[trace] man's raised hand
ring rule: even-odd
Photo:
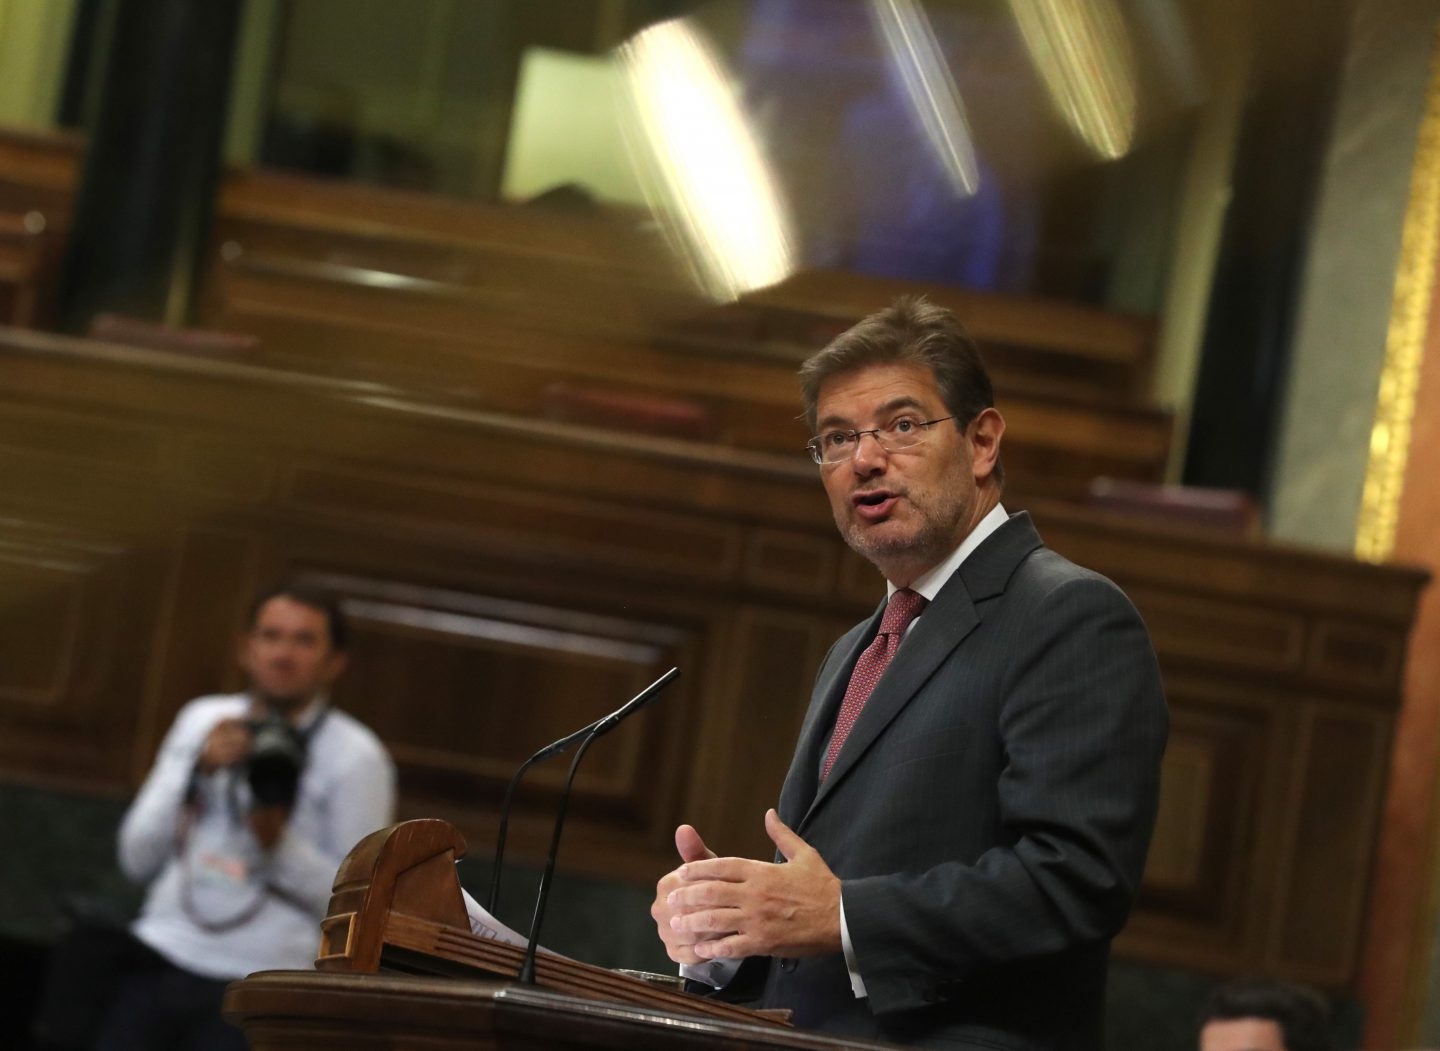
[[[710,857],[688,861],[659,882],[652,914],[659,925],[668,920],[672,934],[660,931],[672,958],[680,962],[761,955],[800,957],[840,951],[840,882],[817,852],[780,820],[773,808],[765,814],[765,830],[787,862],[780,864],[733,858]],[[686,958],[675,955],[678,946]]]

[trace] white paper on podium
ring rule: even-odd
[[[490,913],[462,888],[462,894],[468,917],[471,932],[476,935],[498,941],[522,949],[528,947],[528,938],[520,934],[504,924]],[[565,958],[541,946],[537,951],[556,958]]]

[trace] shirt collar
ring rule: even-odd
[[[948,580],[964,561],[983,541],[1008,520],[1009,516],[1002,505],[997,503],[945,560],[919,577],[910,585],[910,589],[920,594],[928,601],[933,601]],[[898,589],[887,581],[887,599]]]
[[[328,705],[328,693],[322,692],[315,695],[298,713],[292,724],[297,730],[304,732],[312,728],[319,719]],[[264,710],[263,706],[251,696],[251,711]]]

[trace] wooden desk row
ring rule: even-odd
[[[795,421],[795,369],[804,357],[854,320],[905,292],[921,292],[959,311],[988,355],[1012,429],[1007,466],[1015,483],[1030,492],[1073,497],[1099,475],[1152,483],[1162,479],[1171,441],[1171,415],[1145,403],[1153,334],[1146,320],[1071,305],[810,270],[725,308],[702,303],[644,217],[619,208],[584,216],[445,199],[265,171],[229,173],[217,197],[212,250],[196,285],[202,288],[198,325],[259,338],[252,362],[464,394],[473,407],[543,419],[569,420],[795,455],[808,434]],[[81,142],[71,137],[0,133],[0,321],[43,327],[50,323]],[[25,223],[43,222],[44,232],[6,240],[6,224],[23,231]]]

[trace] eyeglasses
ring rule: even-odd
[[[882,427],[865,430],[833,430],[824,432],[812,438],[805,447],[817,465],[839,464],[853,456],[863,435],[872,435],[884,451],[894,452],[914,447],[925,442],[929,426],[957,418],[953,415],[932,420],[918,421],[908,417],[901,417]]]

